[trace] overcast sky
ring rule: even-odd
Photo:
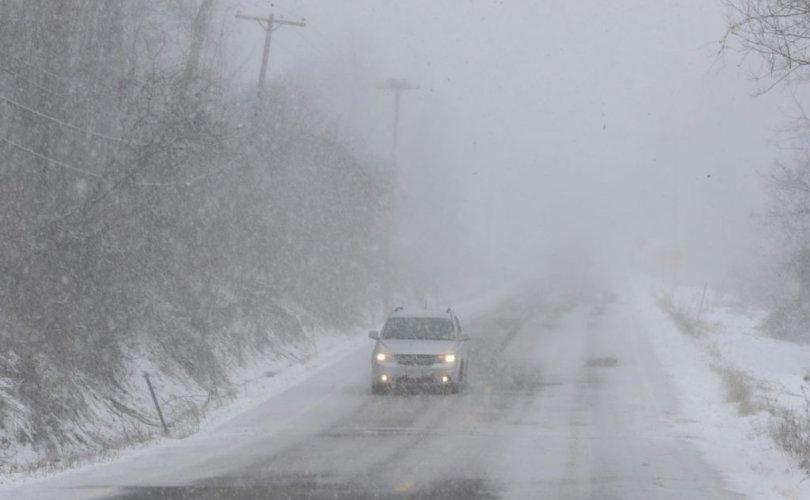
[[[691,269],[718,281],[748,265],[760,249],[764,197],[760,177],[781,154],[775,143],[774,131],[783,125],[787,100],[781,90],[754,98],[757,87],[737,55],[716,56],[724,26],[724,12],[718,0],[541,1],[517,0],[275,0],[272,11],[290,18],[307,18],[307,28],[283,28],[274,33],[271,75],[304,82],[363,154],[385,158],[389,147],[393,101],[375,85],[388,77],[405,77],[422,87],[403,97],[398,250],[415,274],[459,286],[475,286],[546,271],[552,265],[622,274],[631,266],[679,265],[673,279],[689,280]],[[231,34],[234,66],[239,66],[246,85],[255,85],[263,36],[258,26],[234,22]],[[229,10],[260,14],[272,10],[268,1],[234,0]]]

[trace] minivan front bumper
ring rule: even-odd
[[[393,387],[406,385],[425,384],[446,385],[457,381],[458,362],[436,364],[425,366],[401,365],[393,361],[379,362],[373,361],[372,377],[373,383]]]

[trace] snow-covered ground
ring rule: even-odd
[[[130,494],[136,497],[187,498],[264,498],[270,496],[351,498],[411,494],[422,497],[589,498],[739,498],[723,481],[718,468],[705,463],[694,442],[673,427],[680,408],[668,375],[660,367],[646,331],[627,327],[640,323],[636,302],[629,297],[577,300],[567,293],[554,290],[544,293],[526,292],[473,321],[466,316],[466,330],[472,338],[468,387],[459,395],[403,394],[376,397],[369,394],[368,366],[371,342],[344,356],[329,356],[324,369],[247,410],[187,439],[165,443],[121,460],[65,473],[59,477],[0,491],[0,497],[51,498],[96,498]]]
[[[41,468],[34,471],[0,474],[0,498],[10,488],[78,473],[89,473],[112,462],[123,462],[152,454],[169,453],[180,444],[187,446],[184,441],[206,440],[221,429],[223,424],[251,411],[275,396],[318,375],[322,371],[369,344],[366,330],[350,332],[309,331],[305,340],[297,345],[278,346],[264,354],[241,360],[240,364],[233,363],[228,373],[229,379],[238,390],[238,394],[234,399],[220,402],[199,416],[197,422],[183,422],[183,428],[173,428],[170,437],[155,437],[79,460],[69,467],[55,468]],[[527,285],[523,284],[509,284],[453,302],[454,309],[465,319],[472,319],[486,312]],[[163,371],[164,376],[152,378],[159,399],[163,401],[176,399],[172,395],[185,394],[199,407],[204,403],[206,395],[193,395],[193,383]],[[131,353],[129,367],[133,384],[143,383],[142,372],[161,373],[161,368],[149,361],[149,357],[138,353],[142,348]],[[149,398],[144,386],[142,398]],[[149,399],[147,407],[152,407]]]
[[[704,456],[721,471],[732,488],[755,498],[810,498],[810,484],[795,458],[789,456],[771,438],[771,427],[781,409],[802,410],[806,403],[801,391],[806,384],[802,379],[810,368],[810,347],[768,337],[757,329],[764,312],[747,310],[715,297],[711,289],[703,301],[703,290],[698,288],[666,289],[645,284],[639,285],[636,295],[658,356],[675,385],[683,406],[683,420],[679,423],[684,433],[696,441]],[[672,312],[692,319],[693,330],[673,322]]]
[[[479,336],[502,329],[509,349],[479,354],[493,357],[494,372],[481,372],[460,400],[372,398],[367,394],[367,356],[371,346],[364,332],[320,336],[313,346],[318,351],[306,361],[271,365],[260,360],[233,374],[243,391],[233,403],[208,413],[196,434],[183,439],[167,438],[52,476],[4,478],[0,497],[24,492],[51,498],[69,492],[77,498],[109,494],[129,487],[186,486],[208,478],[218,478],[217,487],[227,488],[228,476],[273,482],[263,465],[269,460],[290,473],[322,468],[340,482],[382,467],[394,478],[409,469],[416,485],[438,475],[437,465],[428,460],[438,449],[469,449],[462,462],[451,466],[453,477],[473,476],[506,496],[522,497],[538,481],[560,488],[560,492],[598,493],[601,487],[631,497],[709,492],[732,496],[737,492],[752,498],[810,498],[810,484],[795,458],[782,451],[771,437],[771,427],[782,408],[802,412],[805,369],[810,368],[810,347],[769,338],[756,329],[763,315],[718,301],[709,290],[699,324],[690,330],[672,314],[697,317],[702,289],[663,290],[646,282],[599,301],[582,300],[558,310],[541,305],[491,313],[495,304],[518,292],[502,289],[455,305],[466,320],[481,316],[490,318],[476,327]],[[467,433],[430,433],[447,441],[424,448],[420,441],[426,420],[444,422],[460,412],[471,419]],[[534,391],[512,390],[501,374],[536,365],[542,382]],[[381,444],[380,452],[357,457],[351,452],[370,439]],[[530,290],[519,290],[525,301],[535,300]],[[512,338],[510,320],[520,327]],[[347,426],[361,426],[355,434],[348,433]],[[488,390],[503,386],[496,398]]]
[[[108,450],[94,457],[89,457],[78,462],[79,466],[61,470],[50,468],[0,475],[0,492],[6,487],[57,476],[81,469],[89,469],[110,462],[153,452],[156,448],[168,447],[191,434],[204,435],[220,423],[256,406],[270,397],[313,376],[326,366],[358,348],[367,338],[364,333],[356,332],[352,334],[321,332],[320,336],[312,336],[307,349],[280,353],[276,351],[248,360],[241,366],[233,367],[229,377],[240,394],[232,401],[224,402],[210,410],[195,424],[186,424],[183,430],[172,429],[170,437],[155,438],[117,450]],[[188,392],[189,386],[176,378],[152,378],[159,399],[166,401],[161,395],[181,394]],[[135,358],[133,362],[133,374],[140,374],[142,370],[154,373],[159,371],[143,358]]]

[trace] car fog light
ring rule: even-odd
[[[386,374],[382,374],[384,375],[381,375],[381,381],[383,382],[387,382],[388,380],[388,376]]]
[[[449,377],[447,376],[443,376],[442,379],[442,383],[448,383],[449,381]]]

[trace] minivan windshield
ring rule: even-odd
[[[452,340],[455,338],[453,325],[450,320],[442,318],[390,318],[386,323],[382,333],[382,338],[389,339],[408,339],[431,340]]]

